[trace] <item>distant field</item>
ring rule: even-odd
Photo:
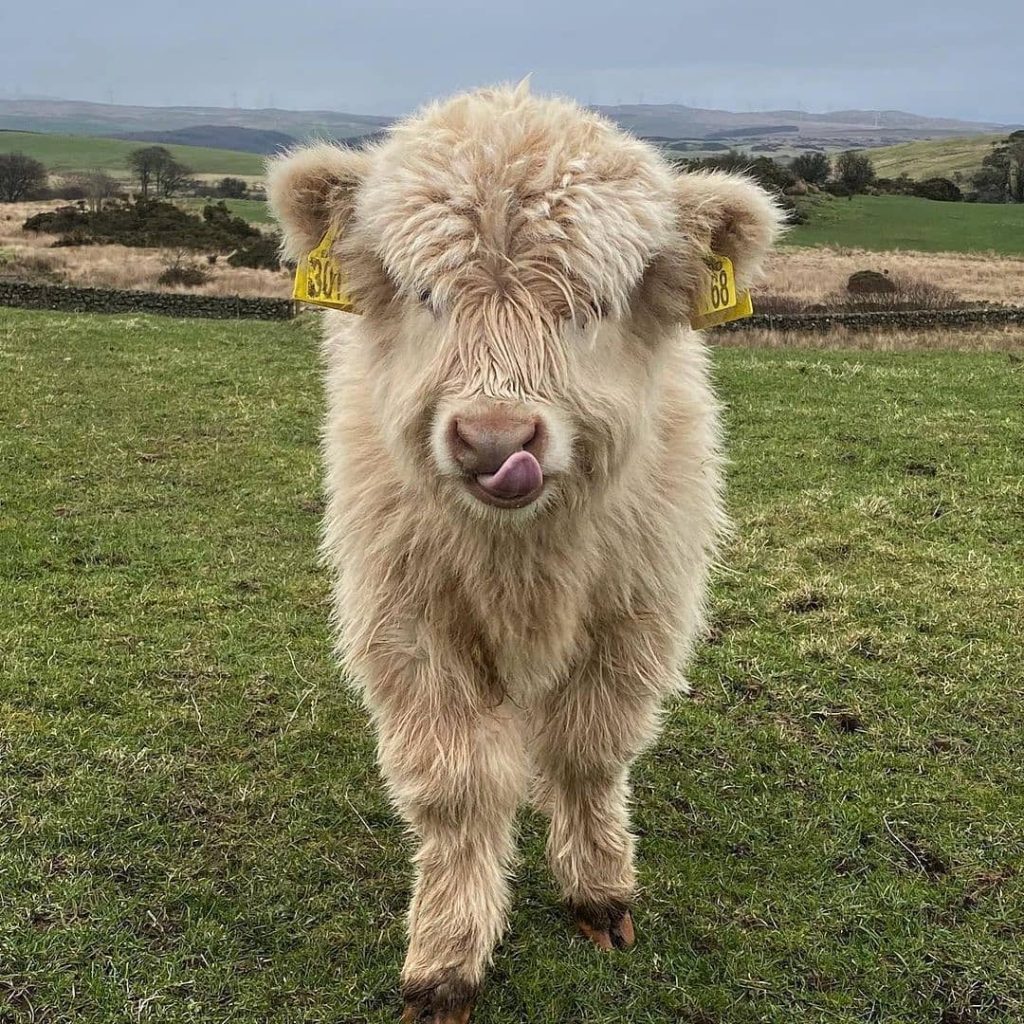
[[[0,153],[22,152],[41,161],[51,172],[101,170],[117,175],[128,173],[128,154],[146,144],[139,142],[70,135],[0,131]],[[227,150],[168,144],[167,149],[182,163],[198,174],[256,177],[263,174],[264,158],[259,155]]]
[[[896,177],[904,173],[915,179],[922,179],[939,176],[952,178],[955,173],[970,175],[980,167],[983,159],[990,151],[992,143],[1004,136],[992,134],[913,142],[867,150],[879,177]]]
[[[805,246],[827,245],[881,251],[900,249],[930,252],[993,252],[1009,255],[1024,255],[1024,206],[1011,204],[942,203],[905,196],[857,196],[850,199],[821,199],[809,206],[810,223],[794,226],[785,238],[786,244]]]
[[[232,213],[251,223],[258,224],[271,224],[272,220],[267,205],[263,200],[247,199],[228,199],[224,201]],[[202,198],[183,198],[174,200],[175,204],[198,213],[205,205],[219,200]]]

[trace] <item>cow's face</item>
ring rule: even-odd
[[[712,250],[733,257],[741,283],[751,278],[780,224],[780,214],[766,194],[745,179],[723,175],[678,175],[653,150],[570,103],[538,99],[521,90],[488,91],[460,97],[398,126],[383,145],[361,153],[320,145],[280,159],[270,167],[271,202],[284,228],[286,251],[296,257],[309,250],[331,226],[354,300],[364,319],[354,343],[371,348],[362,364],[372,368],[376,426],[405,474],[487,516],[523,515],[584,500],[610,483],[654,422],[665,347],[678,338],[706,281],[706,257]]]

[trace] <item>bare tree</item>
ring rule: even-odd
[[[117,196],[121,194],[121,185],[113,178],[101,170],[72,175],[65,175],[65,181],[77,185],[84,193],[89,205],[90,211],[97,212],[102,209],[104,201]]]
[[[128,157],[129,168],[138,181],[143,197],[148,197],[150,188],[158,178],[160,167],[169,160],[173,159],[170,153],[164,146],[151,146],[134,150]]]
[[[47,172],[45,166],[39,161],[20,152],[0,154],[0,202],[17,202],[29,197],[32,193],[46,187],[47,182]]]
[[[170,197],[192,183],[192,173],[191,169],[175,160],[172,156],[158,166],[155,182],[158,192],[164,197]]]

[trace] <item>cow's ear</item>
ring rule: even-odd
[[[766,255],[783,230],[788,215],[767,191],[745,176],[717,171],[680,173],[675,184],[675,202],[677,213],[677,228],[700,256],[715,254],[728,257],[733,263],[737,286],[745,290],[757,279]]]
[[[341,235],[352,214],[359,188],[368,173],[371,157],[367,151],[343,148],[329,143],[319,143],[271,158],[267,164],[267,186],[270,209],[282,228],[283,237],[282,252],[286,258],[298,259],[313,248],[330,228]]]
[[[756,281],[766,254],[784,228],[786,213],[765,190],[743,175],[712,171],[680,173],[673,184],[674,225],[670,241],[648,266],[638,293],[637,311],[665,325],[691,322],[710,286],[709,257],[714,254],[728,257],[733,263],[737,287],[743,291]]]

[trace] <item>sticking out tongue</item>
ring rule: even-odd
[[[540,464],[532,454],[526,451],[518,451],[508,457],[495,473],[478,475],[476,479],[479,485],[491,495],[502,498],[520,498],[540,488],[543,481],[543,474]]]

